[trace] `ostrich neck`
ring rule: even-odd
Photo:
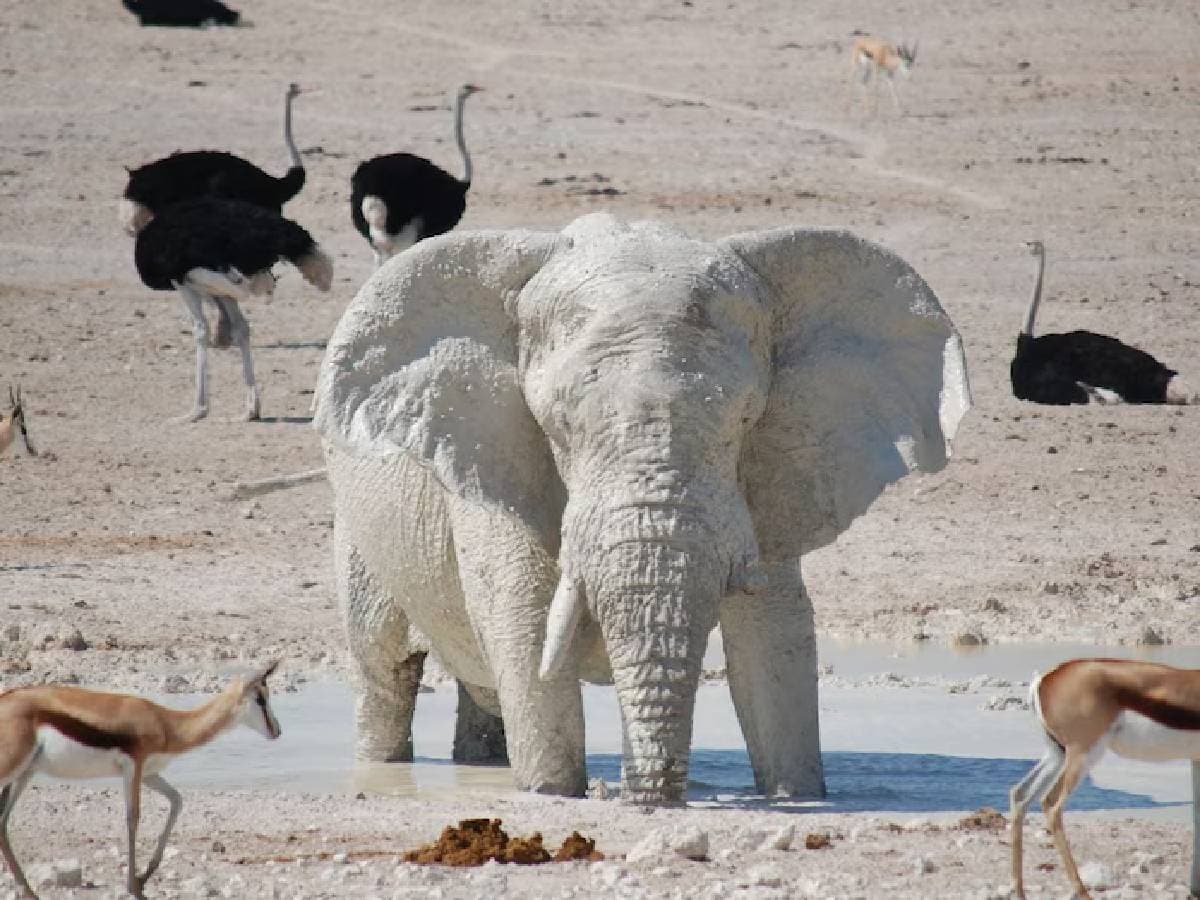
[[[466,94],[460,94],[457,99],[455,114],[455,139],[463,159],[464,173],[462,180],[463,184],[467,186],[471,184],[473,171],[471,159],[466,146],[463,130],[463,117]]]
[[[292,111],[293,95],[288,93],[285,104],[284,129],[284,138],[285,144],[289,157],[291,166],[295,168],[302,168],[303,166],[301,158],[294,142],[292,128]]]
[[[1041,301],[1045,263],[1044,251],[1038,254],[1038,272],[1033,294],[1021,333],[1032,337],[1038,308]]]

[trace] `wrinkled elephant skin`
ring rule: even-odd
[[[412,658],[424,650],[419,633],[485,710],[502,713],[515,781],[524,789],[579,795],[585,786],[580,678],[615,682],[624,730],[623,798],[644,803],[678,803],[686,789],[693,706],[708,634],[721,624],[732,692],[760,790],[773,795],[818,796],[824,791],[819,752],[813,615],[799,572],[799,555],[832,541],[888,484],[912,472],[943,468],[950,440],[970,401],[959,336],[924,281],[894,253],[844,232],[784,228],[702,243],[665,226],[592,215],[558,233],[464,231],[421,243],[388,263],[362,287],[336,329],[321,370],[317,416],[334,489],[338,582],[359,674],[359,752],[381,759],[410,736]]]

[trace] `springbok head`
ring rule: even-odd
[[[0,418],[0,452],[4,451],[18,436],[26,453],[31,456],[37,456],[36,451],[30,442],[27,431],[20,388],[19,384],[14,394],[13,386],[9,386],[10,412]]]
[[[898,44],[897,49],[897,55],[900,57],[902,70],[906,73],[910,70],[915,63],[919,42],[919,40],[914,42],[911,47],[903,43]]]
[[[281,729],[270,703],[270,691],[267,681],[279,666],[279,661],[275,660],[262,670],[241,682],[241,722],[271,740],[277,739],[281,733]]]

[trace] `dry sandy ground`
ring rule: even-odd
[[[371,265],[368,247],[349,226],[348,177],[357,160],[379,152],[412,149],[458,171],[446,94],[465,79],[487,86],[468,106],[467,129],[478,172],[462,227],[558,226],[598,208],[633,218],[660,217],[710,237],[783,224],[845,225],[894,247],[926,276],[963,332],[977,400],[944,474],[898,485],[838,543],[804,564],[823,634],[869,639],[1139,641],[1148,625],[1174,644],[1198,643],[1200,421],[1192,408],[1037,408],[1011,399],[1006,369],[1034,273],[1020,242],[1041,236],[1050,252],[1043,329],[1094,328],[1142,345],[1200,383],[1197,240],[1200,67],[1194,52],[1200,7],[1184,1],[873,3],[538,2],[245,0],[251,29],[141,30],[114,0],[35,4],[0,0],[0,383],[22,383],[40,459],[8,458],[0,468],[0,685],[55,679],[146,690],[208,688],[235,664],[281,654],[292,676],[342,672],[344,663],[329,563],[329,491],[322,483],[240,504],[221,498],[225,482],[311,468],[321,461],[307,411],[324,340]],[[635,812],[607,804],[507,802],[495,810],[465,804],[211,794],[190,802],[161,893],[203,896],[198,873],[231,896],[381,896],[578,895],[979,896],[1005,883],[1004,845],[989,832],[895,832],[862,819],[761,812]],[[271,304],[249,309],[267,419],[252,425],[230,421],[242,404],[236,355],[213,353],[213,418],[191,427],[166,423],[191,403],[193,347],[178,299],[143,289],[114,213],[125,170],[178,148],[223,147],[281,173],[280,94],[292,78],[311,90],[297,101],[296,126],[310,181],[287,213],[308,227],[338,260],[334,292],[321,296],[289,271]],[[308,861],[271,868],[261,859],[331,849],[392,851],[435,836],[440,826],[463,814],[499,814],[518,831],[540,827],[552,842],[578,827],[618,854],[659,821],[695,820],[713,833],[712,863],[613,868],[419,877],[380,859],[344,867]],[[47,786],[31,797],[15,832],[26,857],[75,854],[98,885],[118,880],[111,847],[119,819],[113,795]],[[1083,858],[1103,856],[1140,897],[1184,877],[1181,828],[1096,822],[1076,830]],[[902,116],[881,95],[878,116],[865,116],[849,83],[848,48],[854,28],[921,40]],[[736,833],[759,823],[846,835],[826,851],[738,851]],[[1148,875],[1127,875],[1139,848],[1166,856]],[[1062,872],[1036,874],[1061,896]],[[230,850],[199,857],[217,836]]]

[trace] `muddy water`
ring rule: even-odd
[[[821,726],[829,798],[818,806],[826,810],[931,813],[1007,806],[1007,792],[1044,749],[1030,712],[1016,709],[997,711],[983,708],[992,697],[1025,697],[1029,675],[1076,656],[1097,654],[1095,648],[1058,645],[1002,645],[963,652],[941,647],[823,643],[821,665],[832,668],[821,689]],[[513,791],[505,768],[455,766],[449,762],[456,694],[451,684],[420,696],[414,731],[417,760],[414,764],[354,765],[352,698],[349,687],[334,682],[314,684],[299,693],[279,695],[274,703],[285,734],[272,744],[245,730],[235,732],[171,767],[171,779],[182,786],[327,792],[366,791],[413,797],[444,797],[449,793],[498,796]],[[755,803],[753,778],[726,685],[720,682],[703,684],[697,702],[689,798],[696,803],[737,806]],[[1073,809],[1184,820],[1190,815],[1190,769],[1186,763],[1153,766],[1122,760],[1109,754],[1072,801]],[[589,776],[619,782],[619,716],[611,687],[585,687]],[[1164,648],[1152,653],[1109,647],[1104,655],[1148,658],[1200,668],[1200,650]],[[964,681],[984,675],[1013,682],[1010,687],[992,684],[961,691]],[[718,642],[705,660],[710,669],[723,664]]]

